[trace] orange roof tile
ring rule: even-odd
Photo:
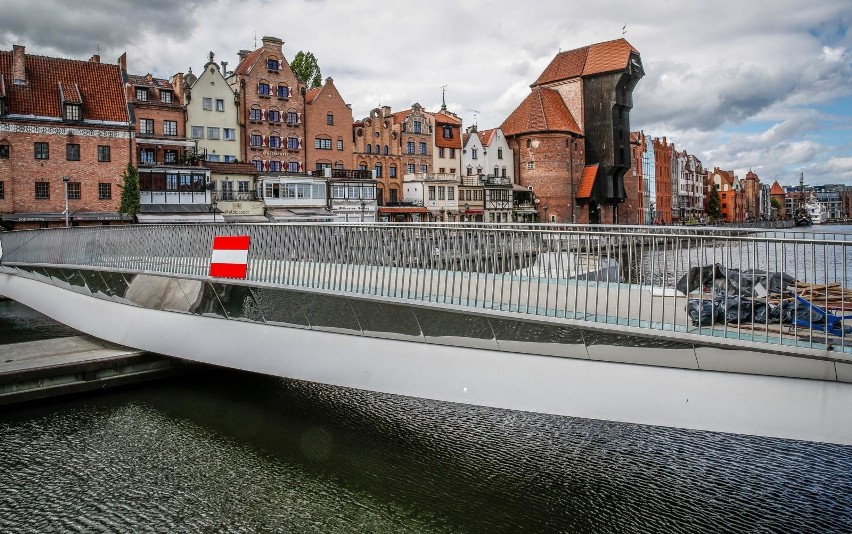
[[[211,170],[212,172],[220,174],[232,174],[253,175],[257,175],[258,172],[254,164],[250,163],[222,162],[205,162],[204,166]]]
[[[516,108],[500,127],[504,134],[508,136],[524,133],[547,131],[559,131],[583,134],[576,121],[560,96],[556,91],[535,86],[528,97]]]
[[[585,165],[583,172],[577,191],[576,198],[579,199],[586,199],[590,198],[595,181],[598,169],[598,164]]]
[[[9,114],[31,115],[58,118],[62,116],[61,103],[61,90],[64,94],[67,102],[83,102],[83,119],[88,120],[128,123],[129,118],[119,65],[32,55],[25,54],[27,84],[20,85],[4,82]],[[0,51],[0,79],[12,80],[12,52]]]
[[[784,190],[780,185],[777,180],[772,184],[772,185],[770,189],[770,195],[785,195],[785,191]]]
[[[307,91],[305,98],[307,104],[312,104],[317,97],[320,93],[323,87],[324,86],[320,86]]]
[[[485,130],[477,132],[478,136],[479,136],[483,146],[490,146],[493,139],[496,128]]]
[[[240,62],[234,72],[238,75],[244,75],[249,73],[252,68],[259,58],[263,50],[263,46],[247,54],[244,60]]]
[[[627,67],[630,53],[633,52],[639,54],[637,50],[622,38],[611,41],[591,45],[557,54],[545,69],[533,85],[545,84],[567,79],[599,74],[621,70]]]
[[[448,114],[442,112],[438,112],[435,116],[436,123],[445,124],[457,125],[461,125],[461,120]]]

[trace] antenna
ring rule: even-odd
[[[257,47],[257,34],[256,29],[253,33],[254,45],[255,50]]]
[[[469,109],[465,109],[468,111],[473,112],[474,116],[473,123],[474,121],[474,125],[478,125],[477,124],[478,115],[480,114],[480,111],[479,110]]]
[[[626,29],[626,23],[625,23],[622,29],[622,37],[626,34],[627,30]]]

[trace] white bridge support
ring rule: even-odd
[[[838,364],[833,380],[809,379],[643,365],[455,346],[449,338],[440,344],[350,334],[311,328],[286,327],[186,313],[163,311],[93,297],[33,279],[0,272],[0,293],[16,300],[85,333],[126,346],[197,361],[272,375],[382,392],[456,402],[577,417],[852,445],[852,385],[837,375],[850,372],[849,364]],[[752,351],[701,347],[708,357],[735,359],[784,357]],[[611,346],[605,350],[629,352],[636,349]],[[793,357],[809,368],[808,358]]]

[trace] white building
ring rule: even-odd
[[[514,151],[510,149],[501,129],[499,128],[477,131],[474,126],[467,130],[462,159],[465,179],[474,176],[479,176],[481,184],[484,188],[484,222],[512,222],[514,170]],[[460,199],[460,205],[469,204],[477,199],[464,198]],[[475,194],[475,190],[466,189],[465,195]]]
[[[416,173],[414,174],[404,174],[403,179],[403,201],[416,206],[423,206],[428,209],[428,215],[432,221],[454,221],[461,220],[462,215],[459,211],[458,193],[459,179],[455,175],[434,173]]]
[[[329,208],[328,193],[328,184],[325,179],[303,174],[282,174],[280,175],[262,175],[258,181],[258,194],[265,205],[267,218],[274,222],[317,222],[332,221],[336,218]]]
[[[198,79],[190,72],[186,77],[188,88],[186,92],[187,122],[186,127],[187,137],[197,142],[199,150],[206,151],[208,162],[234,162],[240,157],[241,149],[238,121],[238,103],[234,93],[221,72],[219,65],[213,61],[213,53],[210,52],[209,59]]]

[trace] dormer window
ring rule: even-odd
[[[161,100],[161,102],[166,103],[172,103],[173,94],[172,91],[166,90],[161,90],[160,94]]]
[[[81,120],[81,106],[76,104],[64,104],[63,116],[64,120],[69,121],[77,121]]]
[[[444,126],[443,129],[443,138],[448,139],[452,139],[453,137],[452,127],[448,126]]]
[[[279,69],[279,62],[278,60],[273,58],[269,58],[268,60],[267,58],[267,69],[271,71],[276,71],[276,73]]]
[[[136,90],[136,100],[139,101],[147,101],[148,99],[148,93],[147,88],[141,87],[137,87]]]

